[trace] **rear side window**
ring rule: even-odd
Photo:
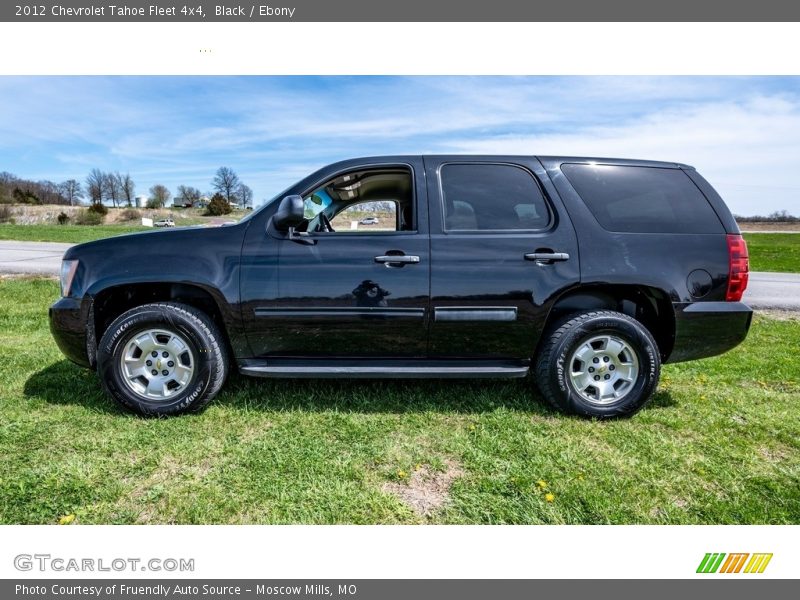
[[[682,170],[650,167],[606,165],[564,164],[561,169],[602,227],[610,231],[652,233],[724,233],[722,224],[705,197]]]
[[[538,183],[528,171],[516,166],[505,164],[445,164],[440,171],[444,207],[445,229],[451,231],[499,230],[533,230],[546,228],[550,220],[550,214]]]

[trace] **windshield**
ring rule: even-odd
[[[332,204],[332,199],[324,188],[323,186],[314,191],[311,195],[304,199],[304,217],[309,220],[311,220]]]

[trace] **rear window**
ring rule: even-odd
[[[648,167],[607,165],[565,164],[560,168],[602,227],[610,231],[652,233],[724,233],[722,224],[705,197],[682,170]]]
[[[467,164],[450,163],[443,166],[440,173],[444,205],[445,229],[450,231],[511,230],[534,230],[546,228],[551,218],[547,206],[537,182],[529,172],[517,166],[506,164],[474,163]]]

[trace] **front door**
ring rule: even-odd
[[[277,294],[252,308],[259,335],[249,336],[254,354],[261,356],[348,358],[403,358],[424,357],[427,349],[430,262],[427,223],[427,197],[422,175],[422,160],[405,164],[366,164],[333,174],[302,192],[307,220],[300,228],[300,240],[280,239],[277,245]]]
[[[526,359],[532,356],[552,301],[559,293],[579,282],[579,261],[576,235],[564,208],[540,163],[535,158],[465,157],[425,157],[430,198],[431,248],[431,323],[429,353],[432,358],[460,357],[506,359]]]

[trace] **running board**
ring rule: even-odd
[[[529,365],[526,361],[455,361],[441,360],[435,361],[413,360],[331,360],[310,359],[303,361],[295,359],[278,359],[258,360],[248,359],[239,361],[239,371],[245,375],[261,377],[284,378],[520,378],[528,375]]]

